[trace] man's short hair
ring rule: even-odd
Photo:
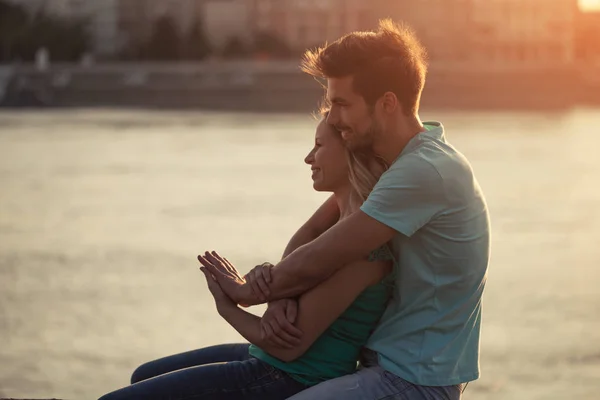
[[[394,23],[391,19],[380,20],[377,31],[352,32],[331,43],[315,50],[306,50],[300,68],[306,73],[319,78],[340,78],[352,76],[354,89],[371,107],[385,92],[394,92],[406,115],[417,114],[427,71],[426,51],[417,38],[413,30],[406,25]]]

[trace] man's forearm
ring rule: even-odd
[[[239,286],[230,297],[239,304],[259,304],[268,301],[296,296],[319,284],[345,265],[353,261],[367,257],[371,251],[390,241],[397,233],[394,229],[359,211],[340,222],[314,240],[297,249],[271,269],[271,278],[265,298],[259,299],[248,283]]]
[[[282,258],[283,259],[285,258],[298,248],[310,242],[319,236],[320,232],[314,230],[307,226],[303,226],[296,232],[290,240],[284,251]]]
[[[337,270],[334,263],[327,263],[326,259],[316,258],[311,245],[314,243],[308,243],[295,250],[271,269],[271,281],[269,284],[269,294],[266,298],[266,302],[283,299],[292,298],[297,296],[316,286],[327,278]],[[265,303],[265,299],[260,299],[259,295],[253,290],[248,282],[240,286],[240,290],[237,297],[233,298],[236,303],[250,306]]]
[[[332,260],[326,254],[319,256],[314,241],[298,248],[271,269],[271,281],[269,284],[269,294],[265,296],[267,302],[281,299],[292,298],[299,295],[316,286],[321,282],[325,280],[337,270],[340,265]],[[265,299],[260,299],[258,295],[252,288],[249,283],[241,284],[239,294],[234,300],[237,304],[256,305],[264,303]]]
[[[327,254],[323,254],[314,243],[308,243],[301,246],[277,264],[271,271],[272,282],[269,285],[270,294],[267,299],[271,301],[286,298],[291,298],[301,294],[316,286],[328,278],[343,265],[331,259]]]
[[[319,236],[320,234],[306,225],[298,230],[290,240],[284,251],[282,258],[283,259],[300,247],[310,242]],[[249,285],[246,284],[244,288],[246,295],[244,299],[248,305],[256,305],[262,302],[254,291],[250,289]],[[270,297],[268,301],[295,297],[295,295],[291,296],[283,296],[271,299]],[[301,290],[298,294],[303,293]],[[284,283],[286,280],[284,277]],[[308,286],[309,288],[313,286]]]

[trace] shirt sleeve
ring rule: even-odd
[[[407,155],[404,160],[400,159],[383,175],[361,208],[364,213],[399,232],[409,237],[425,225],[437,214],[443,210],[445,199],[443,180],[436,168],[428,161],[416,155]]]

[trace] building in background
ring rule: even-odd
[[[369,3],[361,0],[252,0],[251,19],[253,23],[251,29],[256,33],[268,33],[276,36],[285,42],[293,49],[302,49],[322,44],[326,41],[334,40],[351,31],[371,28],[373,24],[373,16]]]
[[[118,28],[118,11],[117,4],[119,0],[104,0],[100,1],[86,0],[70,0],[73,14],[86,18],[89,24],[89,30],[92,41],[92,49],[95,56],[102,58],[109,58],[116,54],[120,49],[120,44]]]
[[[233,40],[238,40],[246,46],[252,42],[254,33],[251,28],[251,9],[252,3],[247,0],[204,0],[202,11],[202,15],[204,31],[211,46],[217,49],[221,49]]]
[[[575,51],[577,60],[586,63],[593,63],[600,64],[600,10],[590,10],[578,14],[575,32]]]
[[[577,0],[472,0],[472,35],[473,57],[476,61],[506,64],[567,64],[572,62],[574,58],[574,42],[575,20],[579,11]]]
[[[150,37],[154,27],[154,23],[160,18],[165,16],[170,18],[178,29],[181,35],[187,34],[191,28],[193,24],[203,20],[203,12],[204,0],[117,0],[117,10],[119,46],[122,49],[137,46],[147,41]]]
[[[370,0],[376,19],[389,18],[398,22],[404,22],[415,31],[419,39],[427,49],[431,63],[444,62],[458,62],[468,60],[470,56],[470,25],[472,20],[473,0],[421,0],[417,1],[407,0],[390,1],[386,0]]]
[[[404,21],[413,27],[428,51],[432,63],[443,63],[448,64],[470,62],[492,63],[498,65],[519,65],[535,63],[570,63],[573,58],[574,33],[575,19],[578,12],[577,0],[424,0],[418,2],[403,0],[392,2],[384,0],[373,0],[372,3],[378,17],[390,17],[397,21]]]
[[[99,57],[108,57],[113,55],[119,50],[119,41],[117,25],[118,17],[117,0],[9,0],[14,4],[22,5],[32,13],[41,12],[45,12],[49,14],[66,18],[77,18],[85,20],[89,24],[88,27],[92,42],[92,52]]]
[[[51,13],[56,14],[63,14],[66,7],[65,6],[66,0],[7,0],[11,3],[23,6],[28,10],[33,13],[39,11],[43,9]]]
[[[269,34],[296,51],[334,40],[347,33],[356,30],[373,29],[380,18],[389,17],[396,21],[404,21],[413,27],[428,50],[432,63],[446,64],[475,62],[499,65],[516,65],[569,63],[573,61],[575,52],[575,33],[578,15],[578,0],[481,0],[281,0],[10,0],[34,10],[44,8],[49,12],[66,16],[86,17],[90,20],[94,54],[101,56],[114,55],[127,48],[145,43],[153,33],[155,21],[167,15],[183,36],[196,24],[201,24],[213,47],[218,49],[234,37],[250,44],[259,34]]]

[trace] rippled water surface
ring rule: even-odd
[[[127,384],[130,374],[138,364],[154,358],[211,344],[242,340],[217,314],[194,259],[197,252],[218,249],[244,272],[261,261],[278,259],[289,238],[326,197],[311,190],[310,170],[301,160],[311,148],[315,123],[309,116],[92,110],[69,110],[46,112],[1,112],[0,120],[0,397],[54,397],[88,400]],[[470,158],[490,205],[493,227],[492,262],[485,296],[481,352],[482,378],[468,386],[464,399],[595,399],[600,391],[600,172],[600,110],[574,110],[561,113],[425,113],[426,119],[439,119],[446,125],[448,138]]]

